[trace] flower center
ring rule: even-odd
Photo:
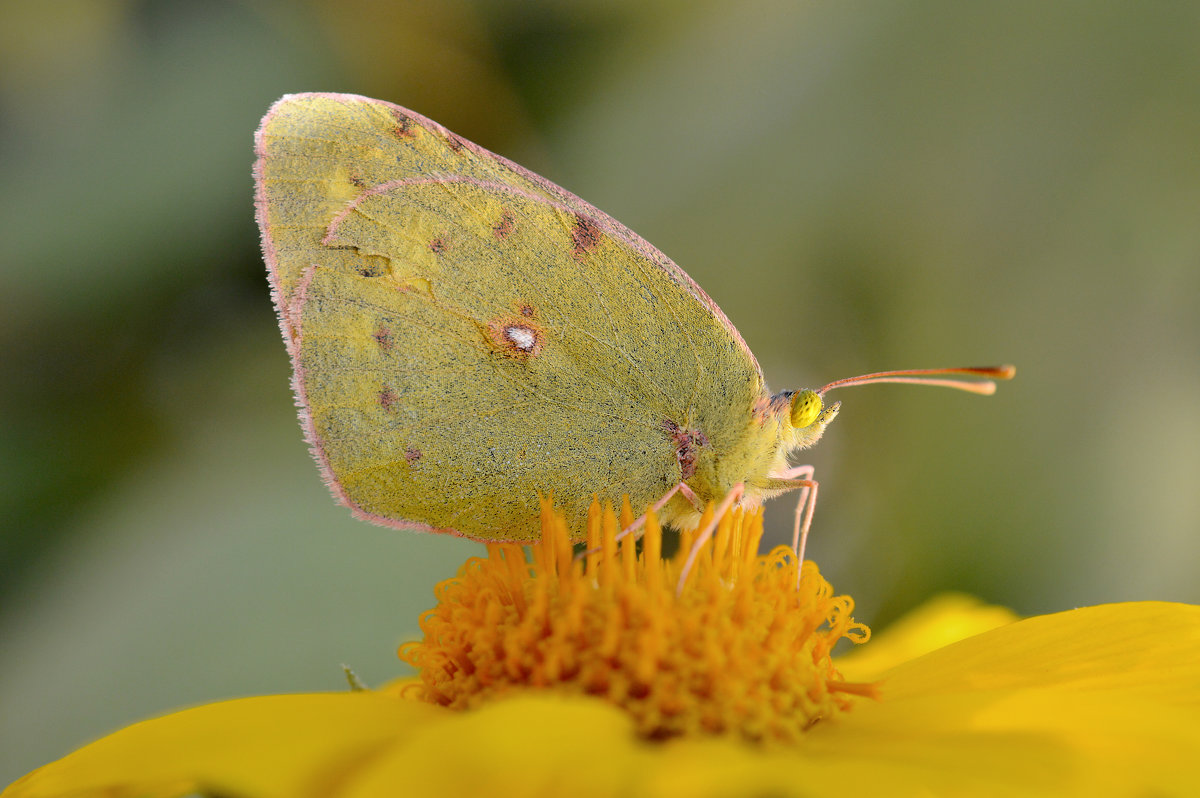
[[[842,682],[830,658],[831,649],[842,637],[861,644],[869,637],[869,629],[851,618],[852,598],[835,595],[812,561],[804,563],[798,588],[795,557],[787,546],[757,556],[762,530],[761,510],[727,512],[678,591],[676,585],[695,536],[684,532],[677,555],[661,558],[662,531],[653,514],[648,515],[640,553],[631,535],[618,542],[616,534],[633,520],[627,505],[620,526],[613,511],[593,503],[588,522],[588,555],[574,558],[564,518],[543,501],[542,540],[525,550],[516,544],[489,544],[487,557],[468,560],[455,577],[437,587],[438,605],[420,618],[425,639],[400,646],[400,657],[419,671],[419,680],[409,685],[404,695],[455,709],[470,709],[523,690],[547,690],[600,697],[628,711],[641,735],[654,740],[684,735],[735,734],[752,741],[795,742],[816,722],[851,707],[852,695],[874,695],[873,685]]]

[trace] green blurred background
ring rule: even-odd
[[[341,661],[373,684],[403,672],[393,653],[431,602],[431,588],[479,547],[459,540],[410,535],[355,522],[330,499],[302,442],[287,383],[289,369],[270,303],[251,210],[251,134],[270,103],[286,91],[357,91],[408,106],[560,183],[636,229],[681,264],[738,324],[776,390],[887,368],[1016,362],[1020,376],[992,398],[890,385],[842,393],[843,413],[810,456],[823,488],[810,552],[838,588],[857,597],[859,618],[881,626],[936,592],[959,589],[1031,614],[1124,599],[1200,600],[1200,5],[1184,3],[797,3],[485,0],[440,2],[0,1],[0,557],[0,784],[108,729],[176,706],[244,694],[342,688]],[[791,503],[778,501],[768,514],[781,539]]]

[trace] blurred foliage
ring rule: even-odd
[[[1131,3],[836,3],[453,0],[446,2],[190,0],[0,0],[0,511],[0,738],[0,782],[90,736],[147,713],[236,693],[338,688],[343,657],[373,682],[396,673],[391,645],[411,633],[434,584],[475,548],[461,541],[404,535],[355,523],[329,499],[303,449],[287,390],[287,359],[274,327],[251,211],[251,134],[270,102],[287,91],[353,91],[405,104],[555,180],[627,223],[674,258],[718,301],[752,346],[774,388],[805,387],[872,369],[1014,361],[1020,376],[991,400],[893,386],[845,393],[843,412],[811,457],[823,486],[811,551],[837,588],[855,595],[863,619],[883,623],[940,589],[961,589],[1029,613],[1122,599],[1200,600],[1200,224],[1200,5]],[[782,501],[768,515],[782,537],[790,509]]]

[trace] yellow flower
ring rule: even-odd
[[[621,708],[632,718],[637,735],[651,739],[730,733],[755,742],[797,744],[811,725],[850,708],[853,694],[874,695],[874,685],[846,682],[832,665],[831,651],[841,638],[864,643],[870,631],[852,618],[850,597],[837,596],[810,561],[799,580],[792,552],[784,546],[767,556],[756,556],[762,532],[761,513],[727,512],[692,569],[686,567],[694,536],[685,532],[676,557],[661,559],[661,531],[653,514],[648,515],[640,558],[632,536],[616,541],[617,530],[631,526],[634,517],[626,505],[620,525],[613,512],[593,503],[588,522],[587,557],[574,558],[564,520],[543,504],[543,541],[533,546],[530,563],[519,545],[490,545],[488,558],[469,561],[455,578],[438,586],[439,605],[421,618],[424,640],[402,646],[400,656],[416,668],[421,679],[402,694],[455,709],[479,709],[502,697],[542,690],[564,695],[594,696]],[[701,519],[700,528],[711,527],[712,509]]]
[[[674,559],[659,558],[657,526],[649,522],[640,556],[630,542],[615,543],[616,518],[594,512],[589,532],[594,554],[574,559],[559,518],[543,513],[544,538],[527,560],[516,546],[495,546],[439,588],[439,606],[422,617],[425,640],[402,647],[402,656],[419,667],[419,679],[375,691],[248,698],[201,706],[130,726],[29,774],[2,793],[9,796],[177,796],[196,792],[245,796],[810,796],[1200,796],[1200,606],[1151,602],[1108,605],[1021,620],[963,597],[943,597],[866,646],[831,661],[830,650],[840,637],[864,641],[867,629],[852,620],[850,599],[836,596],[809,562],[796,588],[796,564],[785,551],[755,556],[762,517],[730,513],[676,592],[688,540]]]

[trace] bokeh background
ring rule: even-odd
[[[401,673],[394,645],[415,633],[434,584],[479,548],[465,541],[403,534],[352,521],[328,496],[302,442],[287,384],[288,366],[269,300],[251,208],[251,134],[270,103],[286,91],[357,91],[406,105],[562,184],[633,227],[685,267],[738,325],[777,390],[893,367],[1017,363],[1020,376],[991,398],[890,385],[842,393],[843,413],[811,455],[823,488],[810,552],[839,589],[857,597],[859,617],[879,627],[938,591],[962,590],[1031,614],[1117,600],[1200,600],[1200,4],[1128,2],[874,3],[455,0],[440,2],[173,0],[0,1],[0,784],[110,728],[185,704],[255,693],[341,689],[343,661],[372,684]],[[781,500],[768,513],[783,535],[791,505]]]

